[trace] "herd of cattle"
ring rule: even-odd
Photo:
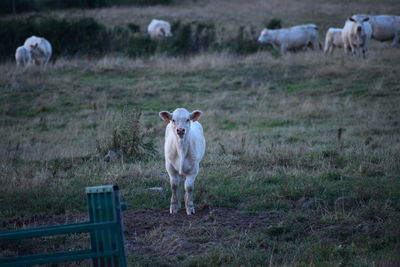
[[[380,41],[391,41],[395,46],[399,45],[400,37],[400,16],[386,15],[369,15],[360,14],[350,16],[346,21],[343,28],[329,28],[326,34],[324,52],[327,53],[332,53],[335,48],[344,48],[346,55],[350,51],[354,54],[362,54],[364,57],[368,47],[368,43],[371,38]],[[295,50],[309,47],[313,50],[319,46],[322,47],[319,42],[318,37],[318,27],[314,24],[306,24],[283,29],[274,30],[264,29],[257,40],[262,43],[266,43],[280,48],[281,54],[285,54],[289,50]]]
[[[400,16],[388,15],[371,15],[360,14],[353,15],[347,19],[343,28],[329,28],[326,34],[324,52],[327,53],[332,53],[335,48],[344,48],[346,55],[350,51],[354,54],[362,54],[364,57],[368,47],[368,43],[371,38],[380,41],[392,41],[393,45],[398,46],[400,41]],[[282,55],[291,50],[297,50],[309,47],[313,50],[323,47],[319,41],[318,27],[314,24],[306,24],[280,29],[263,29],[257,41],[261,43],[269,44],[280,49]],[[32,64],[39,65],[45,65],[49,62],[52,52],[51,44],[45,38],[33,36],[25,41],[24,45],[17,48],[15,56],[16,62],[18,66],[27,66]],[[172,36],[170,23],[162,20],[153,19],[147,29],[149,36],[153,39],[158,39]]]

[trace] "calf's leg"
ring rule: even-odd
[[[186,178],[184,186],[185,188],[185,203],[186,211],[187,215],[190,215],[195,214],[195,210],[193,202],[193,198],[194,184],[196,178],[197,172],[195,174],[189,175]]]
[[[173,168],[172,166],[168,166],[167,169],[170,179],[170,184],[172,193],[171,197],[170,208],[170,213],[173,214],[177,213],[181,207],[181,205],[179,193],[179,184],[180,178],[178,174]]]

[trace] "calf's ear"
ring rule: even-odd
[[[193,121],[198,121],[202,115],[203,113],[203,112],[199,110],[197,110],[193,111],[190,115],[190,119]]]
[[[159,115],[165,122],[169,123],[172,118],[172,114],[167,111],[161,111],[160,113],[159,111]]]
[[[367,17],[363,19],[363,22],[369,21],[369,17]]]

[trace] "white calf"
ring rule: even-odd
[[[288,28],[273,30],[268,29],[264,29],[260,34],[258,41],[261,43],[270,44],[274,46],[280,47],[281,53],[282,55],[286,53],[286,51],[300,49],[305,47],[309,47],[313,50],[318,48],[319,44],[318,33],[318,27],[314,24],[306,24],[304,25],[299,25]]]
[[[185,191],[185,201],[186,213],[190,215],[195,213],[193,198],[194,183],[199,170],[199,164],[202,159],[205,152],[205,139],[203,133],[203,129],[201,125],[198,121],[203,112],[196,110],[190,113],[184,108],[177,108],[172,114],[167,111],[162,111],[158,114],[164,121],[168,123],[165,134],[165,143],[164,148],[166,169],[169,175],[172,194],[170,206],[170,214],[177,213],[181,206],[178,187],[181,179],[185,179],[184,185]]]
[[[32,62],[30,50],[28,49],[24,46],[21,46],[16,49],[15,57],[17,66],[22,67],[28,66]]]
[[[340,28],[329,28],[326,34],[325,40],[325,44],[324,53],[327,54],[328,52],[333,53],[333,50],[336,48],[342,48],[343,46],[343,42],[341,34],[342,34],[342,29]]]

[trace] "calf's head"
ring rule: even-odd
[[[178,108],[172,113],[171,113],[167,111],[160,111],[159,115],[165,122],[170,123],[172,124],[172,128],[174,133],[178,138],[182,139],[187,135],[190,130],[191,122],[198,121],[202,114],[202,111],[196,110],[191,113],[189,113],[186,109],[182,108]]]
[[[258,39],[258,42],[267,44],[272,42],[272,37],[269,33],[268,29],[263,29]]]

